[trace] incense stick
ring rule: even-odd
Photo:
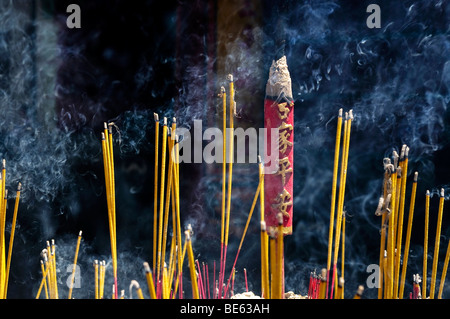
[[[342,114],[343,110],[339,109],[336,133],[335,147],[334,164],[333,169],[332,192],[331,197],[330,220],[329,230],[328,245],[327,270],[327,275],[326,284],[327,282],[326,290],[326,294],[325,298],[329,299],[328,298],[328,288],[330,269],[331,265],[332,251],[332,247],[333,233],[336,203],[337,180],[338,174],[339,156],[342,125]]]
[[[433,259],[432,272],[430,291],[430,299],[434,299],[435,288],[437,271],[438,260],[439,256],[440,236],[441,232],[442,218],[444,203],[444,189],[442,188],[440,192],[439,208],[438,213],[436,233],[434,251]]]
[[[75,257],[74,257],[72,273],[71,278],[71,282],[69,290],[68,299],[72,299],[72,294],[75,277],[76,268],[77,264],[77,260],[79,251],[80,244],[82,236],[82,231],[80,231],[78,237],[77,243],[76,246]]]
[[[430,197],[430,191],[428,190],[426,191],[425,208],[424,236],[423,257],[423,264],[422,295],[424,299],[426,299],[427,277],[427,270],[428,248],[428,241],[429,219]]]
[[[403,299],[405,280],[408,261],[410,242],[412,228],[413,218],[415,206],[415,201],[417,188],[418,172],[415,172],[414,177],[411,195],[409,213],[407,229],[407,233],[406,235],[404,252],[402,272],[401,277],[400,288],[399,299]]]
[[[158,206],[158,176],[159,144],[159,117],[157,113],[154,113],[155,126],[154,159],[154,203],[153,232],[153,273],[156,273],[157,257],[157,236]]]

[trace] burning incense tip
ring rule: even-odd
[[[165,116],[163,119],[163,125],[167,125],[167,119]]]
[[[261,164],[262,162],[261,157],[259,154],[257,158],[258,164]]]
[[[140,287],[139,283],[135,280],[131,280],[130,286],[130,290],[134,287],[137,289],[141,288]]]
[[[406,150],[406,146],[407,148],[406,144],[403,144],[402,149],[401,147],[401,151],[400,158],[401,160],[405,158]]]
[[[155,122],[159,122],[159,115],[156,113],[154,113],[154,118]]]
[[[352,109],[350,110],[349,111],[349,119],[353,120],[354,118]]]
[[[343,116],[343,110],[341,107],[338,112],[338,116],[341,117]]]
[[[428,189],[426,192],[426,196],[430,196],[430,191]]]
[[[233,82],[233,75],[232,74],[228,74],[227,77],[228,81]]]
[[[173,124],[174,123],[178,122],[176,121],[176,117],[173,117],[172,120]]]
[[[17,191],[20,192],[22,190],[22,186],[21,182],[19,182],[17,187]]]
[[[382,215],[382,210],[384,202],[384,197],[380,197],[377,208],[375,212],[375,215],[378,216]]]
[[[264,232],[266,231],[266,225],[265,221],[261,221],[260,223],[261,227],[261,231]]]
[[[149,265],[148,262],[144,262],[143,265],[144,269],[146,273],[151,273],[151,270]]]
[[[104,128],[105,130],[109,127],[108,126],[107,122],[104,122]]]
[[[444,188],[441,188],[440,193],[440,197],[444,197]]]
[[[357,294],[358,296],[362,296],[362,295],[364,291],[364,287],[363,285],[359,285],[357,289],[356,295]]]
[[[414,180],[412,181],[417,182],[418,178],[418,172],[415,172],[414,176]]]
[[[282,213],[278,213],[277,216],[277,220],[279,225],[282,225],[283,223],[283,217]]]
[[[2,159],[2,168],[5,169],[6,165],[6,160],[4,159]]]

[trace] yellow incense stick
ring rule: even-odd
[[[189,265],[191,279],[192,291],[192,295],[193,299],[199,299],[199,292],[197,280],[197,276],[196,272],[195,265],[193,250],[191,240],[190,233],[189,231],[185,231],[185,238],[187,245],[187,249]]]
[[[149,292],[151,299],[157,299],[156,294],[154,283],[152,275],[151,270],[148,263],[146,262],[143,263],[146,275],[146,278],[148,286]]]
[[[450,256],[450,240],[447,247],[446,255],[442,272],[439,289],[438,295],[438,299],[442,299],[442,295],[446,277],[448,267]]]
[[[41,263],[42,274],[43,272],[41,283],[40,285],[36,296],[35,299],[39,299],[43,286],[46,284],[46,278],[49,271],[48,266],[44,271],[44,268]],[[47,298],[48,300],[48,296],[46,294]]]
[[[415,172],[412,189],[410,203],[408,222],[407,228],[407,232],[405,242],[402,272],[401,276],[400,287],[399,298],[403,300],[404,289],[408,260],[410,243],[412,227],[414,211],[417,186],[418,172]]]
[[[261,187],[260,188],[260,215],[261,233],[260,237],[261,245],[261,287],[262,297],[269,299],[270,297],[269,278],[268,243],[268,235],[266,231],[265,216],[264,217],[265,211],[264,184],[264,165],[262,161],[260,156],[258,156],[259,166],[259,175]]]
[[[276,246],[277,244],[276,251],[276,260],[275,277],[273,278],[274,282],[274,288],[275,286],[274,292],[273,299],[283,299],[282,283],[283,273],[283,268],[284,260],[283,262],[284,251],[283,246],[284,246],[283,223],[283,217],[282,213],[278,213],[277,217],[278,225],[277,229]]]
[[[158,257],[157,266],[157,274],[156,278],[157,282],[159,281],[161,268],[161,257],[162,243],[163,229],[164,199],[165,177],[166,158],[167,136],[167,119],[164,117],[163,125],[162,144],[161,168],[160,187],[160,203],[159,216],[158,239],[158,250],[157,259]]]
[[[15,233],[16,222],[17,218],[19,204],[22,185],[19,181],[16,193],[15,203],[12,222],[10,238],[9,242],[8,255],[7,262],[6,275],[5,288],[4,297],[6,300],[7,296],[8,287],[10,268],[12,255],[12,251]]]
[[[435,288],[437,271],[438,260],[439,256],[440,236],[441,232],[442,218],[444,202],[444,189],[442,188],[440,192],[440,197],[438,215],[435,242],[433,260],[432,273],[430,291],[430,299],[434,299]]]
[[[77,260],[82,236],[82,231],[80,231],[78,237],[76,247],[75,255],[74,259],[72,272],[71,279],[71,283],[69,289],[68,299],[72,299],[72,294],[75,277],[76,268],[77,264]]]
[[[326,298],[328,298],[328,281],[330,272],[332,253],[332,245],[335,213],[336,203],[337,182],[338,172],[339,159],[340,145],[342,126],[342,114],[343,110],[339,109],[336,134],[335,146],[334,163],[333,171],[332,190],[331,198],[330,219],[329,231],[328,244],[327,271],[327,283]]]
[[[139,299],[144,299],[143,295],[142,290],[139,284],[136,280],[132,280],[130,284],[129,291],[130,289],[130,298],[132,298],[132,294],[133,286],[136,290],[136,294],[137,293]]]
[[[222,268],[223,251],[225,228],[225,220],[226,198],[226,161],[227,133],[226,124],[227,120],[226,91],[222,85],[220,95],[222,98],[223,111],[222,118],[223,122],[222,126],[223,128],[222,163],[222,188],[221,223],[221,254],[220,259],[221,263],[220,267]]]
[[[408,154],[409,148],[405,145],[403,145],[401,155],[403,159],[401,169],[401,177],[400,190],[398,210],[397,226],[396,245],[397,243],[396,250],[397,250],[395,268],[396,266],[395,273],[396,284],[395,287],[395,296],[397,298],[400,273],[401,248],[402,246],[403,224],[404,212],[406,189],[407,176],[408,162]]]
[[[226,262],[227,249],[229,236],[230,212],[231,208],[231,202],[232,180],[232,176],[234,157],[234,117],[235,113],[234,90],[234,84],[233,77],[230,73],[228,76],[229,81],[230,93],[229,104],[230,102],[230,118],[229,120],[230,130],[228,157],[229,162],[228,173],[227,203],[226,212],[225,230],[224,245],[223,262],[222,273],[222,283],[225,270]]]
[[[159,149],[159,118],[158,114],[154,113],[155,125],[155,130],[154,163],[154,206],[153,229],[153,272],[155,273],[156,268],[157,250],[157,231],[158,211],[157,206],[158,208],[158,171]]]
[[[163,226],[162,247],[161,262],[163,266],[165,263],[166,250],[168,230],[169,208],[172,187],[173,167],[173,141],[170,136],[168,140],[169,147],[169,151],[168,162],[169,160],[168,170],[167,183],[165,201],[164,217]],[[162,284],[164,288],[164,285],[168,283],[166,282]]]
[[[94,260],[94,277],[95,295],[95,299],[99,299],[99,269],[98,260]]]
[[[425,212],[425,217],[424,236],[423,257],[423,266],[422,287],[422,298],[426,300],[427,282],[427,270],[428,248],[428,241],[429,219],[430,197],[430,191],[428,190],[426,191]]]

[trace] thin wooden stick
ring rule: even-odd
[[[82,231],[80,231],[78,237],[76,247],[75,255],[74,259],[72,272],[71,279],[71,283],[69,289],[68,299],[72,299],[72,294],[75,277],[76,268],[77,264],[77,260],[82,236]]]
[[[153,273],[156,273],[157,257],[157,236],[158,232],[157,228],[158,222],[158,178],[159,168],[158,164],[159,156],[159,117],[157,113],[154,113],[155,126],[154,159],[154,203],[153,232]]]
[[[143,265],[145,270],[147,283],[151,299],[156,299],[156,293],[153,278],[149,264],[146,262],[144,262]]]
[[[226,185],[227,181],[226,170],[226,161],[227,151],[226,153],[227,145],[227,130],[226,126],[227,118],[226,93],[225,89],[222,85],[221,89],[221,93],[218,95],[222,97],[223,113],[223,126],[222,124],[223,129],[222,162],[222,195],[221,218],[221,236],[220,259],[220,263],[219,278],[221,278],[223,269],[223,257],[224,247],[225,225],[226,198]]]
[[[95,280],[94,278],[95,294],[95,299],[99,299],[99,269],[98,260],[94,260],[94,272]]]
[[[423,265],[422,287],[422,295],[423,299],[426,299],[427,283],[427,270],[428,248],[428,241],[429,219],[430,197],[430,191],[428,190],[426,191],[425,212],[425,221],[424,232]]]
[[[197,280],[197,276],[195,268],[195,264],[193,250],[191,241],[190,232],[189,231],[185,231],[185,238],[187,245],[187,249],[189,264],[191,279],[192,289],[192,293],[193,299],[199,299],[199,290]]]
[[[135,287],[136,291],[137,294],[139,299],[144,299],[143,295],[142,290],[139,284],[136,280],[132,280],[130,284],[129,291],[130,289],[130,298],[132,298],[132,288]]]
[[[405,205],[406,189],[407,176],[408,162],[408,156],[409,148],[405,145],[403,145],[401,155],[402,159],[401,174],[401,179],[399,201],[398,216],[397,221],[396,250],[397,250],[395,266],[395,278],[396,282],[394,295],[395,299],[398,295],[398,288],[400,276],[400,266],[402,242],[403,228],[404,209]],[[403,295],[403,293],[400,294]],[[402,299],[402,297],[399,298]]]
[[[442,272],[439,289],[438,295],[438,299],[442,299],[443,289],[445,282],[447,272],[450,256],[450,240],[447,247],[446,255]]]
[[[15,203],[12,222],[10,238],[9,242],[8,255],[7,262],[6,275],[5,288],[4,297],[6,300],[7,296],[8,287],[10,268],[12,255],[12,251],[15,233],[16,223],[17,217],[20,198],[21,190],[22,186],[20,182],[19,181],[16,193]]]
[[[399,299],[403,299],[406,274],[409,252],[410,243],[412,228],[413,218],[415,205],[415,201],[417,189],[418,172],[415,172],[414,177],[412,188],[410,203],[408,222],[406,235],[405,242],[402,272],[401,277],[400,286]]]
[[[329,230],[328,245],[327,269],[326,286],[326,294],[325,298],[329,299],[328,298],[328,287],[330,271],[332,254],[333,238],[333,233],[335,214],[336,203],[337,181],[338,173],[339,157],[341,136],[342,126],[342,114],[343,110],[339,109],[336,134],[335,146],[334,165],[333,169],[332,192],[331,197],[330,220]]]
[[[230,105],[230,117],[229,121],[230,127],[230,132],[228,156],[229,161],[228,174],[227,202],[226,215],[225,227],[224,248],[223,258],[222,277],[221,285],[220,289],[222,289],[224,279],[224,275],[226,267],[226,261],[228,244],[231,204],[232,179],[232,175],[234,158],[234,117],[235,113],[234,90],[234,85],[233,76],[229,73],[228,77],[230,89],[230,97],[229,101]]]
[[[163,127],[162,142],[162,155],[161,160],[160,195],[160,205],[159,216],[158,239],[158,251],[157,258],[158,256],[157,267],[157,273],[156,280],[158,283],[160,279],[161,269],[161,262],[162,262],[161,258],[163,229],[164,207],[164,194],[165,182],[166,158],[167,136],[167,119],[168,118],[164,117]]]
[[[435,242],[433,260],[433,264],[431,281],[430,294],[430,299],[434,299],[435,287],[436,281],[437,269],[439,254],[440,238],[441,232],[442,218],[444,203],[444,189],[442,188],[440,192],[440,197],[438,215]]]

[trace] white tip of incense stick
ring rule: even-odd
[[[176,117],[173,117],[172,120],[173,124],[174,123],[178,122],[176,121]]]
[[[101,135],[102,140],[105,140],[106,138],[104,132],[102,132]]]
[[[165,116],[163,119],[163,125],[167,125],[167,119]]]
[[[345,281],[343,277],[341,277],[340,276],[339,281],[338,283],[340,287],[343,287],[345,283]]]
[[[104,129],[107,129],[108,127],[108,126],[107,122],[104,122]]]
[[[82,235],[82,231],[80,229],[79,234],[78,236],[81,237]]]
[[[364,291],[364,287],[363,285],[359,285],[357,289],[357,292],[356,293],[361,296],[362,295]]]
[[[441,188],[440,193],[440,197],[444,197],[444,188]]]
[[[412,181],[417,182],[418,178],[418,172],[415,172],[414,176],[414,180]]]
[[[189,241],[191,240],[190,235],[190,231],[188,230],[186,230],[185,233],[186,240]]]
[[[430,196],[430,191],[428,189],[426,192],[426,196]]]
[[[343,109],[341,107],[338,112],[338,116],[341,117],[342,117],[343,113]]]
[[[406,150],[406,144],[403,144],[401,150],[400,159],[404,159]]]
[[[345,121],[349,120],[348,119],[348,112],[345,112],[344,115]]]
[[[6,160],[4,159],[2,159],[2,168],[5,169],[6,165]]]
[[[220,90],[221,94],[225,93],[226,91],[225,87],[223,86],[221,86]]]
[[[283,223],[283,215],[282,213],[278,213],[277,215],[277,219],[278,225],[282,225]]]
[[[265,232],[266,230],[266,225],[265,221],[261,221],[260,224],[261,227],[261,231]]]
[[[231,82],[233,82],[234,81],[233,76],[232,74],[228,74],[227,77],[227,79]]]
[[[94,265],[97,266],[98,264],[98,260],[94,260]]]
[[[353,110],[351,110],[353,109],[349,110],[349,119],[353,120],[354,116],[353,115]]]
[[[382,209],[384,202],[384,198],[382,195],[379,200],[377,208],[375,212],[376,217],[377,216],[380,216],[382,213]]]
[[[144,262],[143,264],[145,272],[147,273],[151,273],[151,270],[149,265],[148,262]]]
[[[132,287],[136,287],[136,289],[139,289],[140,287],[139,283],[135,280],[131,280],[130,287],[130,291]]]
[[[48,253],[47,249],[43,249],[40,254],[42,258],[44,258],[45,259],[47,255],[47,251]]]
[[[321,279],[326,280],[327,274],[327,270],[326,268],[322,268],[321,271]]]
[[[22,186],[21,182],[19,182],[17,187],[17,191],[20,192],[22,190]]]
[[[156,113],[154,113],[154,120],[157,122],[159,122],[159,115]]]
[[[406,145],[405,152],[405,157],[408,157],[409,152],[410,148],[407,146]]]

